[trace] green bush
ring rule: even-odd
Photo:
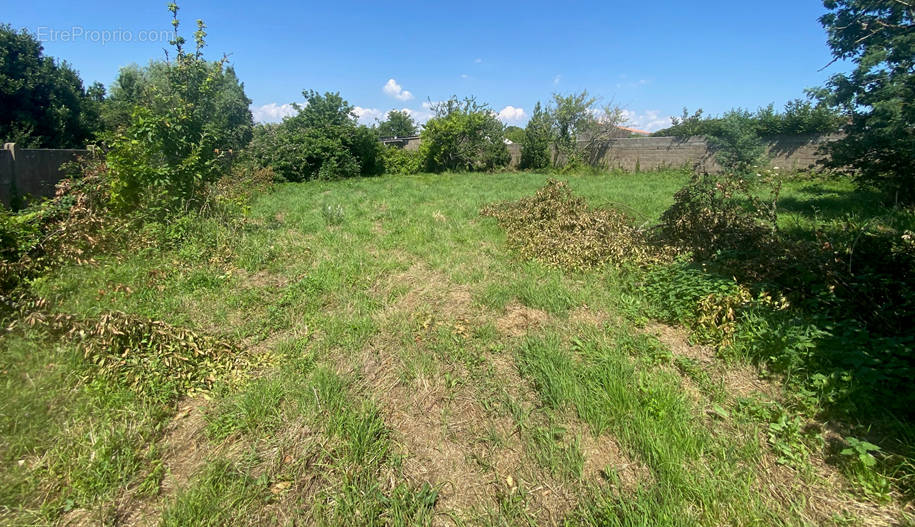
[[[393,146],[383,147],[382,154],[385,173],[392,174],[409,175],[419,173],[423,166],[423,161],[421,153],[417,150],[410,150]]]
[[[204,23],[198,20],[194,52],[185,51],[183,37],[177,35],[172,42],[176,50],[175,58],[164,67],[162,88],[151,90],[150,97],[132,110],[128,125],[114,133],[109,139],[110,149],[107,159],[111,174],[111,199],[120,210],[136,210],[169,211],[179,209],[198,199],[201,189],[227,172],[232,148],[239,140],[234,129],[227,129],[217,116],[222,108],[217,88],[225,79],[225,59],[211,63],[202,58],[206,35]],[[170,4],[176,35],[178,30],[177,5]]]
[[[755,187],[746,179],[734,176],[719,176],[705,174],[694,176],[691,182],[677,192],[674,197],[674,204],[661,215],[661,231],[668,242],[683,249],[690,251],[701,261],[711,262],[741,278],[757,279],[763,274],[771,273],[774,265],[784,258],[784,250],[781,246],[778,231],[776,206],[781,184],[776,180],[771,188],[769,199],[763,200],[757,197],[754,191]]]
[[[472,98],[467,98],[461,101],[453,96],[450,100],[432,106],[435,116],[426,123],[421,134],[422,139],[420,150],[424,169],[431,172],[454,171],[484,171],[506,166],[510,161],[510,155],[504,142],[504,126],[487,105],[478,103]]]
[[[248,153],[259,166],[272,168],[278,177],[286,181],[295,182],[318,179],[325,180],[380,174],[383,170],[381,147],[373,130],[357,124],[352,106],[337,93],[326,93],[322,95],[312,90],[307,90],[303,94],[308,104],[303,107],[297,106],[297,115],[287,118],[280,125],[267,125],[257,127]]]
[[[548,111],[543,109],[539,101],[537,102],[531,117],[524,131],[521,143],[521,153],[520,168],[524,169],[537,170],[548,168],[551,163],[551,152],[553,139],[552,130],[552,120]]]

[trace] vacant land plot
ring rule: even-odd
[[[228,227],[214,220],[175,224],[153,238],[170,244],[144,246],[61,269],[32,285],[53,311],[80,321],[24,320],[0,338],[0,524],[221,525],[225,524],[556,525],[886,524],[902,520],[897,503],[875,504],[853,494],[843,476],[816,455],[801,469],[783,464],[766,439],[772,430],[753,413],[781,396],[778,382],[760,379],[753,367],[718,360],[713,350],[690,344],[686,332],[648,321],[626,273],[610,268],[584,273],[565,272],[522,259],[506,249],[505,236],[495,221],[478,214],[483,205],[534,193],[547,177],[522,173],[373,178],[283,185],[258,199],[243,225]],[[644,223],[657,218],[689,176],[673,173],[568,177],[571,188],[595,205],[614,204]],[[797,183],[788,190],[790,212],[803,219],[813,203],[825,214],[848,193],[842,185]],[[85,343],[105,334],[134,343],[122,354],[106,355]],[[62,323],[78,329],[65,339],[54,329]]]

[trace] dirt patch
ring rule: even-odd
[[[239,270],[241,281],[251,287],[261,289],[273,289],[277,290],[286,287],[289,283],[289,279],[284,276],[275,274],[265,270],[258,271],[252,274],[248,273],[243,270]]]
[[[764,395],[770,398],[777,398],[780,390],[778,386],[772,382],[759,378],[758,372],[752,365],[742,364],[736,362],[723,364],[716,358],[716,351],[712,346],[691,344],[689,340],[689,332],[684,329],[657,323],[647,324],[644,329],[646,333],[654,335],[676,356],[685,357],[694,361],[704,368],[712,378],[721,381],[728,393],[740,397],[747,397],[755,393]]]
[[[573,310],[569,315],[569,321],[576,325],[584,325],[601,327],[610,321],[611,319],[610,315],[602,311],[593,310],[587,306],[581,306]]]
[[[441,319],[456,319],[469,317],[473,313],[472,296],[469,287],[452,284],[446,275],[420,264],[414,264],[407,271],[390,276],[378,283],[373,289],[378,294],[397,298],[386,307],[384,315],[388,315],[394,312],[406,313],[431,312]],[[398,295],[398,290],[405,284],[409,286],[405,293]]]
[[[497,329],[502,333],[508,336],[515,337],[520,337],[544,325],[549,319],[549,315],[544,311],[527,307],[517,303],[513,303],[506,306],[505,314],[496,320],[495,324]]]
[[[161,461],[165,470],[165,474],[160,485],[159,495],[152,499],[145,499],[129,496],[122,500],[119,507],[120,525],[135,527],[157,525],[163,506],[191,481],[189,480],[205,465],[209,452],[204,435],[206,401],[202,396],[184,400],[180,405],[177,413],[166,427],[164,435],[160,442],[162,453]]]
[[[406,476],[415,484],[429,483],[441,489],[437,510],[456,513],[460,516],[477,506],[495,505],[490,487],[494,482],[492,477],[482,472],[473,461],[466,437],[467,425],[480,417],[472,402],[462,395],[451,396],[440,379],[419,378],[407,384],[397,374],[399,369],[393,356],[383,349],[371,348],[363,353],[362,360],[364,381],[385,415],[385,421],[393,431],[404,455],[403,468]]]

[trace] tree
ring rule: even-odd
[[[527,124],[521,146],[521,153],[520,168],[537,170],[549,167],[551,159],[551,146],[553,141],[552,128],[552,116],[542,106],[539,100],[535,106],[531,118]]]
[[[420,149],[426,170],[433,172],[465,170],[469,171],[488,170],[507,165],[511,159],[504,141],[504,126],[488,105],[479,103],[472,97],[461,100],[453,97],[446,101],[433,105],[434,117],[426,123],[421,135],[422,139]]]
[[[93,98],[97,97],[97,87],[92,94],[87,93],[77,72],[67,62],[59,62],[43,54],[43,48],[36,38],[25,30],[15,31],[8,25],[0,25],[0,142],[7,141],[20,143],[24,146],[52,148],[63,148],[84,147],[98,132],[98,107]]]
[[[233,67],[224,61],[206,62],[199,64],[206,70],[212,84],[207,90],[207,105],[211,112],[210,117],[211,132],[219,136],[217,140],[225,150],[237,150],[246,146],[251,139],[253,131],[253,118],[249,108],[251,103],[244,90],[244,84],[238,79]],[[162,104],[165,99],[161,96],[177,89],[173,76],[177,62],[154,61],[144,68],[133,65],[122,68],[112,86],[111,95],[103,102],[101,110],[102,118],[108,131],[122,129],[129,124],[135,106],[151,107]],[[161,113],[168,109],[160,107],[155,110]]]
[[[520,144],[524,143],[525,132],[523,128],[514,125],[510,125],[505,128],[505,137],[513,143]]]
[[[316,179],[332,179],[379,174],[383,169],[380,146],[376,132],[365,126],[358,125],[352,106],[337,93],[328,92],[323,95],[313,90],[305,90],[303,94],[307,104],[303,106],[295,105],[297,115],[286,118],[280,125],[266,125],[258,127],[251,145],[251,154],[260,165],[272,167],[277,175],[289,181],[302,181]]]
[[[735,109],[726,113],[716,123],[715,130],[707,136],[708,144],[714,152],[718,163],[728,172],[739,175],[749,174],[756,166],[763,163],[765,159],[766,151],[756,125],[753,115],[748,111],[740,109]]]
[[[185,49],[185,39],[179,35],[178,6],[173,3],[168,6],[176,36],[171,42],[176,52],[173,60],[156,64],[156,86],[145,90],[138,90],[139,98],[132,107],[126,124],[110,134],[107,160],[112,179],[111,195],[114,203],[123,209],[142,207],[152,210],[173,210],[196,200],[203,186],[226,173],[230,151],[246,143],[250,137],[251,115],[247,108],[249,102],[233,73],[226,69],[226,58],[210,63],[202,57],[206,34],[204,22],[198,19],[194,36],[195,48],[192,52]],[[221,97],[227,93],[226,84],[236,87],[228,102]]]
[[[562,95],[557,93],[553,94],[553,106],[550,112],[554,125],[554,136],[559,156],[555,163],[574,166],[580,162],[580,153],[576,144],[584,132],[589,129],[594,118],[592,111],[597,99],[589,96],[586,90],[576,94]]]
[[[623,109],[608,103],[600,108],[595,107],[598,99],[590,96],[586,90],[580,93],[567,95],[553,94],[553,107],[549,110],[553,123],[553,134],[558,154],[553,163],[566,169],[573,169],[581,165],[596,166],[600,164],[610,139],[619,137],[620,132],[619,127],[625,122]]]
[[[855,66],[851,73],[836,74],[819,94],[824,100],[840,108],[848,119],[844,138],[827,146],[830,157],[827,166],[852,171],[860,184],[881,189],[898,202],[915,204],[915,2],[900,0],[823,0],[828,12],[819,19],[828,33],[828,44],[835,60],[850,60]]]
[[[414,119],[406,111],[392,110],[386,115],[386,119],[378,124],[377,130],[380,137],[409,137],[417,135],[418,127]]]

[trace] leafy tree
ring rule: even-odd
[[[759,108],[754,114],[739,108],[731,110],[744,116],[747,123],[758,136],[835,133],[840,130],[844,119],[838,111],[823,102],[814,103],[809,100],[796,99],[787,103],[782,112],[776,111],[774,104]],[[680,117],[672,117],[672,126],[656,132],[651,135],[658,136],[691,137],[696,136],[717,136],[722,133],[723,117],[704,117],[702,108],[691,114],[685,107]]]
[[[551,146],[553,141],[552,128],[552,116],[542,106],[539,100],[535,106],[531,118],[527,124],[521,144],[521,153],[520,168],[525,169],[537,170],[549,167],[551,160]]]
[[[194,200],[202,186],[224,174],[228,159],[226,154],[246,141],[244,127],[250,127],[251,116],[247,109],[248,99],[235,93],[235,105],[245,104],[245,111],[239,113],[240,128],[234,127],[236,116],[218,115],[228,107],[221,98],[223,82],[238,84],[233,74],[228,74],[225,67],[226,59],[208,63],[202,56],[206,34],[204,22],[198,20],[194,39],[196,47],[193,53],[185,50],[185,39],[178,34],[178,6],[173,3],[168,6],[176,36],[171,42],[177,52],[174,59],[156,66],[160,69],[157,88],[143,91],[139,100],[132,108],[128,122],[109,137],[110,150],[107,159],[112,177],[112,201],[123,209],[141,207],[153,210],[168,210],[185,205]]]
[[[433,106],[434,117],[426,123],[421,135],[422,139],[420,150],[426,170],[433,172],[465,170],[469,171],[488,170],[507,165],[511,159],[504,141],[504,126],[498,119],[488,105],[479,103],[472,97],[461,100],[454,97]]]
[[[20,143],[25,146],[52,148],[84,147],[94,136],[98,129],[97,85],[88,93],[84,88],[78,73],[66,62],[58,62],[43,54],[43,48],[38,40],[25,30],[15,31],[8,25],[0,25],[0,140]]]
[[[765,147],[759,134],[752,114],[745,110],[736,109],[728,112],[718,121],[714,134],[708,135],[707,140],[715,153],[717,161],[726,171],[737,174],[748,174],[754,166],[762,163],[766,152]]]
[[[554,136],[560,159],[560,163],[568,165],[575,165],[582,160],[576,142],[583,137],[585,132],[591,128],[594,118],[592,111],[597,100],[585,91],[576,94],[562,95],[557,93],[553,94],[553,106],[549,114],[553,117]]]
[[[272,167],[277,175],[289,181],[302,181],[316,179],[333,179],[378,174],[384,169],[377,133],[370,128],[358,125],[351,105],[338,94],[329,92],[322,95],[314,90],[307,90],[302,93],[308,103],[304,106],[296,105],[297,115],[287,118],[279,125],[258,126],[251,147],[251,154],[259,165]]]
[[[510,125],[505,128],[505,137],[513,143],[520,144],[524,143],[525,132],[523,128],[514,125]]]
[[[380,137],[408,137],[417,135],[418,127],[414,119],[407,112],[396,110],[390,110],[386,116],[385,120],[378,124],[377,130]]]
[[[915,204],[915,2],[899,0],[825,0],[824,5],[829,11],[819,19],[829,34],[828,42],[835,60],[850,60],[856,66],[851,73],[836,74],[819,94],[826,101],[840,108],[848,119],[845,138],[829,145],[830,167],[851,170],[862,185],[873,186],[883,190],[901,203]]]
[[[211,133],[218,135],[217,141],[227,150],[237,150],[246,146],[251,139],[253,131],[253,119],[249,107],[252,101],[245,95],[244,84],[239,81],[233,67],[225,61],[203,62],[199,65],[210,70],[207,74],[211,85],[208,89],[208,106],[212,108],[211,119]],[[132,65],[121,69],[112,87],[111,94],[101,107],[102,118],[108,130],[122,129],[129,124],[133,110],[137,105],[146,107],[161,106],[155,109],[160,113],[168,109],[161,107],[164,100],[161,95],[176,89],[173,77],[174,62],[154,61],[144,68]]]

